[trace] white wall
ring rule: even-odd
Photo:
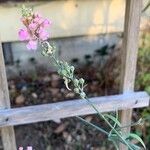
[[[123,31],[124,16],[125,8],[125,0],[60,0],[56,1],[56,0],[50,2],[30,3],[26,5],[33,6],[35,11],[42,13],[44,17],[50,18],[53,22],[52,28],[50,29],[51,37],[66,37],[70,36],[91,35],[109,32],[118,32]],[[6,2],[6,4],[0,5],[0,38],[3,42],[8,41],[18,41],[18,37],[17,35],[18,29],[23,26],[20,21],[21,13],[20,9],[21,5],[20,3],[13,3],[9,6]],[[150,8],[148,11],[142,14],[142,18],[141,25],[142,29],[150,20]],[[144,3],[149,0],[143,0],[143,4]]]
[[[70,61],[75,58],[79,59],[80,63],[84,64],[84,56],[87,55],[93,55],[95,51],[95,50],[99,49],[103,46],[107,44],[110,46],[111,46],[118,43],[120,39],[117,35],[118,34],[109,34],[109,35],[102,36],[104,35],[87,36],[77,37],[68,38],[64,38],[54,39],[50,41],[54,43],[55,43],[58,49],[57,53],[61,60],[64,60],[68,62],[72,62]],[[41,55],[40,48],[37,51],[33,52],[29,52],[26,48],[26,47],[25,43],[15,42],[11,43],[14,61],[14,62],[18,60],[18,59],[22,62],[20,63],[21,67],[19,69],[25,72],[27,72],[34,69],[34,68],[29,61],[30,58],[35,58],[37,62],[37,66],[41,65],[42,66],[46,67],[49,70],[53,69],[51,63],[49,63],[49,59]],[[18,74],[18,70],[18,68],[13,65],[7,65],[7,73],[8,77],[10,77]]]

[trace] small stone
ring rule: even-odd
[[[15,89],[16,88],[14,84],[12,84],[11,86],[10,84],[10,89]]]
[[[59,125],[54,131],[54,133],[59,134],[63,132],[66,128],[68,125],[68,123],[63,123]]]
[[[87,116],[85,119],[86,121],[91,122],[93,118],[92,116]]]
[[[49,76],[45,76],[43,79],[44,82],[48,82],[52,80],[51,79]]]
[[[59,86],[59,80],[52,80],[51,83],[51,87],[56,88]]]
[[[18,95],[20,96],[16,97],[15,103],[18,105],[20,105],[24,103],[25,101],[25,97],[22,95]]]
[[[23,92],[27,91],[27,87],[25,86],[23,86],[21,90],[21,92]]]
[[[69,135],[69,133],[65,131],[63,132],[63,136],[66,140]]]
[[[38,97],[36,93],[32,93],[32,97],[36,99],[38,98],[36,97]]]
[[[50,88],[50,93],[51,91],[52,96],[56,96],[59,92],[59,88]]]
[[[69,144],[72,140],[72,136],[70,134],[67,139],[67,141]]]
[[[74,92],[70,92],[64,97],[69,98],[71,98],[75,97],[75,93]]]

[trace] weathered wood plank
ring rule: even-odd
[[[122,80],[121,87],[121,92],[125,93],[126,92],[131,92],[134,90],[134,86],[136,69],[137,58],[138,48],[138,39],[140,24],[140,18],[142,6],[142,4],[141,6],[142,0],[126,0],[125,22],[124,25],[124,35],[122,49],[122,68],[121,66],[122,71],[121,82]],[[129,110],[124,110],[120,112],[120,117],[122,125],[129,124],[130,124],[132,116],[132,109],[127,109]],[[121,144],[120,147],[121,150],[126,150],[129,149],[125,146]],[[124,132],[130,132],[130,127],[123,129]]]
[[[0,110],[0,127],[8,126],[13,125],[18,125],[31,123],[45,121],[52,120],[56,120],[62,118],[71,117],[79,115],[83,115],[94,114],[95,110],[88,104],[86,100],[72,100],[70,101],[60,102],[49,104],[38,105],[25,107],[9,109],[4,109]],[[107,96],[92,98],[90,99],[93,104],[98,108],[100,112],[104,112],[113,111],[119,109],[119,110],[123,109],[132,108],[144,107],[149,105],[149,97],[147,93],[145,92],[134,92],[136,93],[123,94],[119,95]]]
[[[9,93],[8,89],[7,80],[6,74],[4,61],[2,49],[1,45],[1,41],[0,44],[0,89],[1,93],[0,106],[1,109],[10,108],[10,104]],[[1,129],[2,142],[3,144],[4,150],[16,150],[16,147],[15,136],[13,127],[4,127],[2,128]]]

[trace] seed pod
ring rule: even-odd
[[[79,93],[79,89],[78,88],[74,88],[74,92],[77,93]]]
[[[74,82],[74,86],[77,87],[78,87],[79,81],[78,79],[74,79],[73,82]]]
[[[79,82],[83,85],[85,81],[83,80],[85,79],[81,78],[80,77]]]

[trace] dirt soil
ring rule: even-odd
[[[29,145],[33,146],[35,150],[96,150],[103,150],[108,149],[110,150],[114,148],[111,143],[105,140],[106,136],[93,129],[84,125],[84,123],[80,121],[76,118],[66,118],[68,119],[63,119],[59,122],[50,121],[46,122],[37,123],[28,125],[16,126],[15,129],[16,137],[18,146],[23,146],[25,147]],[[65,87],[62,79],[55,73],[46,73],[38,73],[38,77],[32,76],[23,75],[17,78],[9,79],[9,87],[12,107],[19,107],[39,104],[43,104],[50,103],[67,100],[75,99],[79,98],[72,92],[68,91]],[[106,79],[102,77],[94,67],[90,67],[84,66],[86,67],[81,68],[76,71],[77,76],[82,77],[86,80],[87,85],[85,90],[89,97],[101,96],[102,95],[117,94],[117,86],[114,82],[114,80],[109,81],[105,81]],[[103,127],[107,126],[103,122],[98,119],[95,115],[83,116],[88,121],[93,122]],[[110,85],[108,89],[104,88],[109,86],[105,83],[111,83],[111,87]],[[109,79],[108,74],[107,76],[107,80]],[[103,81],[100,79],[103,78]]]
[[[30,144],[36,150],[113,150],[114,148],[111,142],[109,142],[103,134],[92,128],[87,126],[76,118],[68,118],[60,120],[44,122],[26,125],[16,126],[15,129],[17,144],[18,148],[20,146],[26,147]],[[67,90],[64,85],[63,80],[58,76],[56,72],[50,72],[37,67],[35,72],[33,72],[27,75],[22,73],[18,77],[12,78],[8,80],[11,102],[11,107],[18,107],[42,104],[52,103],[61,101],[75,99],[80,98],[72,92]],[[118,52],[114,53],[115,57],[111,55],[111,60],[102,67],[88,64],[89,62],[76,70],[75,74],[79,77],[84,78],[87,84],[85,91],[89,97],[93,97],[100,96],[117,94],[119,90],[119,72],[118,64],[120,64],[116,58],[118,56]],[[96,124],[106,129],[107,127],[102,120],[99,120],[96,115],[83,116],[88,121]],[[133,113],[133,119],[138,120],[139,116],[137,113]],[[79,64],[76,66],[80,66]]]

